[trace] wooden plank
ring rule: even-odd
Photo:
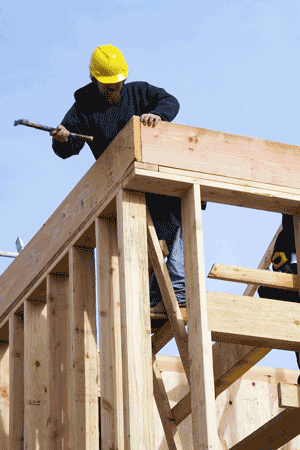
[[[300,187],[299,146],[286,144],[254,138],[181,125],[161,121],[154,129],[147,127],[141,127],[142,151],[142,162],[153,163],[163,166],[202,172],[214,175],[220,175],[242,179],[246,181],[256,181],[290,187]]]
[[[47,422],[48,427],[47,432],[49,439],[49,447],[55,449],[59,449],[65,446],[72,447],[74,438],[72,426],[72,415],[69,407],[70,403],[71,369],[71,362],[70,355],[71,351],[70,340],[70,329],[68,313],[69,299],[69,278],[65,275],[52,273],[47,278],[47,321],[49,357],[48,364],[48,383],[47,393],[49,409],[49,414]]]
[[[300,335],[300,323],[298,319],[300,312],[300,304],[275,300],[248,297],[230,294],[207,292],[208,314],[209,327],[212,332],[212,340],[219,341],[254,344],[287,350],[297,350],[299,347]]]
[[[185,281],[189,343],[190,377],[192,417],[193,436],[194,448],[200,449],[217,448],[219,441],[217,432],[214,387],[211,335],[208,324],[208,315],[206,299],[204,253],[203,242],[200,189],[198,185],[194,185],[182,199],[182,217],[185,275]]]
[[[149,301],[150,297],[149,290],[146,224],[146,207],[144,194],[124,191],[120,191],[117,196],[117,215],[118,245],[120,257],[120,288],[121,310],[122,342],[124,400],[125,450],[136,448],[143,450],[154,450],[153,400],[153,390],[150,313]]]
[[[143,192],[149,192],[167,195],[180,196],[193,184],[201,184],[202,200],[212,202],[275,212],[291,214],[297,214],[299,210],[300,193],[289,192],[290,188],[285,191],[278,190],[276,185],[271,185],[263,184],[259,187],[252,187],[252,183],[245,180],[243,185],[239,184],[239,179],[232,183],[228,183],[227,178],[217,176],[207,179],[206,174],[201,174],[198,172],[194,172],[194,176],[173,174],[171,168],[162,168],[160,165],[159,172],[150,171],[137,168],[124,180],[123,187],[127,189],[137,190]],[[168,173],[161,169],[169,169]]]
[[[212,267],[207,277],[209,278],[242,283],[254,283],[260,285],[282,289],[297,291],[298,289],[298,276],[290,274],[265,270],[255,269],[217,263],[216,262]]]
[[[153,373],[154,391],[154,395],[164,430],[166,439],[168,446],[169,450],[182,450],[183,448],[177,428],[175,424],[173,415],[170,406],[167,394],[161,374],[160,370],[157,363],[155,354],[153,354]]]
[[[101,354],[100,363],[101,403],[101,446],[102,450],[108,450],[115,448],[124,450],[123,399],[121,333],[120,310],[119,273],[119,260],[117,240],[116,220],[100,218],[96,222],[97,248],[97,264],[99,319],[100,343]]]
[[[9,428],[10,450],[19,450],[23,444],[24,438],[24,320],[24,311],[23,314],[14,314],[10,317],[9,324],[10,359],[9,360],[9,371],[10,375],[9,380],[10,385],[9,388],[10,395],[9,402],[9,410],[10,424]]]
[[[29,450],[38,449],[49,449],[48,429],[49,425],[49,415],[47,401],[49,395],[48,366],[47,306],[41,302],[33,302],[26,300],[24,304],[24,398],[25,408],[24,413],[25,417],[24,428],[24,448]]]
[[[278,393],[279,407],[282,408],[289,408],[298,409],[299,411],[300,405],[300,386],[299,386],[295,384],[290,384],[279,382],[278,385]]]
[[[235,445],[231,447],[231,450],[263,449],[274,450],[278,449],[300,434],[300,411],[297,409],[286,409],[273,418],[257,430]]]
[[[58,256],[89,220],[99,209],[107,197],[122,181],[122,177],[136,157],[135,150],[135,136],[133,124],[135,119],[131,119],[106,150],[85,175],[38,232],[25,247],[21,253],[0,277],[0,323],[5,316],[37,281]]]
[[[79,450],[89,449],[94,450],[99,449],[99,433],[98,402],[97,347],[95,293],[95,272],[94,249],[90,247],[72,247],[69,254],[69,309],[70,331],[70,352],[71,381],[68,385],[68,395],[71,405],[70,413],[74,447]]]
[[[0,425],[0,446],[1,450],[9,450],[9,442],[10,422],[10,418],[9,414],[10,410],[10,398],[11,390],[10,392],[9,353],[9,343],[5,340],[1,340],[0,343]]]
[[[148,209],[147,210],[148,249],[149,255],[163,300],[168,317],[183,364],[187,378],[189,381],[190,366],[188,352],[188,336],[185,327],[184,319],[183,319],[171,281],[161,248],[160,247],[158,238]]]

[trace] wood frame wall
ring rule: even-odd
[[[3,449],[18,450],[23,440],[26,449],[59,448],[94,449],[99,447],[97,391],[98,387],[95,288],[95,273],[98,281],[100,337],[102,350],[100,362],[102,449],[151,450],[155,449],[152,401],[155,396],[169,446],[173,449],[184,448],[177,433],[177,426],[192,412],[194,449],[223,448],[216,427],[215,397],[227,388],[273,348],[299,350],[299,324],[300,306],[252,298],[259,283],[296,289],[297,278],[264,276],[261,270],[238,268],[235,281],[250,283],[243,297],[206,292],[205,285],[201,200],[293,214],[296,232],[297,254],[300,261],[299,237],[300,167],[299,147],[162,122],[153,130],[140,125],[139,118],[133,118],[0,278],[0,377],[2,397],[0,441]],[[186,275],[187,311],[179,309],[162,253],[145,200],[145,191],[181,197]],[[169,404],[157,361],[157,353],[174,335],[191,391],[171,409]],[[165,304],[149,313],[148,256],[156,274]],[[248,444],[269,446],[269,429],[274,434],[275,426],[267,427],[232,448],[246,448]],[[294,424],[292,434],[298,433],[298,411],[287,406],[281,421],[283,433],[288,419]],[[210,276],[232,280],[232,269],[215,267]],[[258,268],[265,269],[269,266],[275,236]],[[264,311],[273,307],[276,323],[266,321]],[[244,319],[247,308],[258,311],[252,322]],[[281,434],[269,448],[279,448],[283,443]],[[211,339],[218,341],[212,348]]]

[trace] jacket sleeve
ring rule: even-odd
[[[83,147],[85,142],[79,139],[69,136],[68,142],[60,142],[52,138],[52,147],[56,155],[64,159],[65,159],[73,155],[78,155]],[[76,103],[74,103],[70,110],[66,114],[61,123],[68,131],[79,134],[82,134],[82,128],[80,119],[77,110]]]
[[[146,112],[160,116],[163,121],[171,122],[177,116],[180,106],[178,100],[173,96],[166,92],[164,89],[153,86],[147,83],[147,97],[150,101],[149,107],[150,105],[151,110]]]

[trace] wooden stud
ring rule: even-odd
[[[10,426],[9,432],[10,444],[10,450],[18,450],[23,447],[24,437],[24,320],[23,322],[24,312],[22,313],[12,315],[9,320],[9,331],[10,353],[9,365],[10,379],[9,378],[10,384],[9,390],[10,394],[9,408]]]
[[[191,390],[192,422],[194,448],[201,449],[218,448],[219,440],[217,432],[214,387],[212,351],[211,336],[208,325],[206,297],[203,240],[200,188],[194,184],[182,199],[182,215],[186,294],[187,304],[187,313],[189,341],[190,379]]]
[[[150,258],[156,277],[168,317],[182,361],[188,381],[190,371],[188,349],[188,336],[185,329],[185,325],[171,281],[161,248],[156,233],[149,211],[147,210],[148,249]]]
[[[10,350],[9,343],[8,327],[4,326],[0,331],[1,336],[0,343],[0,446],[1,450],[9,450],[9,445],[10,421],[10,393],[11,395],[10,386],[10,373],[9,354]]]
[[[96,222],[98,291],[100,346],[101,420],[101,450],[109,450],[115,448],[120,450],[124,450],[123,398],[121,336],[120,307],[119,270],[119,258],[118,251],[116,221],[112,216],[111,218],[98,218]]]
[[[25,417],[24,430],[24,448],[29,450],[42,449],[49,450],[48,430],[50,417],[48,413],[47,398],[49,394],[49,386],[47,377],[48,373],[48,357],[49,351],[48,347],[47,324],[47,305],[42,302],[34,302],[30,300],[26,300],[24,304],[24,398],[25,408],[24,413]],[[54,390],[54,396],[58,395]]]
[[[290,274],[265,270],[255,269],[221,264],[216,262],[212,267],[208,275],[208,278],[243,283],[253,283],[264,286],[296,291],[298,290],[298,276]]]
[[[75,448],[79,450],[84,450],[88,449],[95,450],[99,448],[98,392],[97,353],[96,318],[95,293],[95,271],[94,248],[86,247],[72,247],[69,254],[69,275],[70,279],[69,298],[70,340],[71,338],[70,354],[71,382],[68,387],[68,395],[71,401],[72,433]]]
[[[135,449],[146,450],[154,450],[153,400],[153,389],[152,366],[150,310],[149,303],[150,299],[149,290],[146,224],[146,207],[144,194],[134,192],[120,191],[117,196],[117,210],[118,244],[120,256],[120,288],[121,310],[122,342],[124,401],[125,443],[125,450]]]

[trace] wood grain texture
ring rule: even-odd
[[[81,450],[89,449],[94,450],[99,449],[99,442],[98,391],[97,348],[95,290],[95,272],[94,249],[90,247],[72,247],[69,254],[69,297],[68,306],[70,350],[70,382],[68,386],[67,393],[71,406],[69,412],[71,419],[72,438],[76,449]]]
[[[117,194],[117,214],[118,246],[120,257],[120,287],[123,367],[125,442],[125,450],[136,448],[143,450],[154,450],[153,397],[152,362],[150,310],[149,304],[150,298],[149,290],[146,225],[146,206],[144,194],[122,190]]]
[[[124,180],[123,187],[129,189],[145,192],[150,192],[167,195],[179,196],[183,195],[185,190],[191,187],[192,184],[201,184],[202,200],[212,202],[276,212],[291,214],[299,214],[300,191],[289,188],[281,189],[276,185],[271,185],[260,183],[255,183],[233,178],[230,184],[227,177],[217,175],[208,177],[207,175],[196,171],[192,177],[191,172],[182,170],[179,174],[171,167],[165,167],[159,166],[158,172],[137,168]]]
[[[101,449],[106,450],[116,448],[120,450],[124,450],[123,397],[121,331],[120,309],[119,266],[116,221],[114,217],[109,218],[98,218],[96,222],[97,250],[97,265],[99,318],[100,346],[101,356],[100,360],[101,422]]]
[[[24,397],[25,408],[24,413],[25,418],[24,425],[24,448],[30,449],[50,449],[48,428],[51,424],[48,406],[49,385],[48,374],[49,363],[48,358],[49,354],[48,341],[47,306],[43,303],[26,300],[24,304]]]
[[[299,348],[300,332],[300,304],[275,300],[248,297],[231,294],[218,293],[214,292],[207,292],[208,316],[209,327],[212,332],[212,336],[213,340],[224,342],[232,342],[250,344],[257,344],[274,348],[289,350],[296,350]]]
[[[72,415],[69,407],[70,403],[71,371],[71,366],[70,327],[68,318],[69,288],[69,279],[66,275],[56,274],[50,274],[47,278],[47,313],[48,349],[48,371],[47,394],[49,413],[47,420],[47,435],[49,439],[48,445],[55,450],[64,447],[70,450],[74,444],[73,440],[74,436],[72,432]]]
[[[208,314],[206,298],[204,252],[201,207],[200,189],[199,185],[193,185],[182,199],[182,218],[186,297],[189,344],[190,378],[193,436],[194,448],[200,449],[217,448],[218,444],[214,389],[213,366],[211,339],[212,339],[208,321]]]
[[[10,350],[8,342],[2,340],[0,343],[0,446],[1,450],[9,450],[9,446],[10,416],[9,417],[10,409],[10,393],[9,353]],[[19,444],[20,447],[20,441]]]
[[[156,357],[153,353],[153,372],[154,394],[155,399],[162,423],[164,429],[165,435],[169,450],[183,450],[183,448],[176,425],[174,421],[174,417],[172,413],[167,394],[162,377],[161,372],[156,361]]]
[[[198,128],[171,123],[171,124],[161,121],[155,128],[141,127],[142,153],[142,162],[153,163],[163,166],[202,172],[214,175],[221,175],[251,181],[256,181],[290,187],[300,187],[300,169],[299,162],[300,147],[271,141]]]
[[[9,336],[10,346],[9,369],[10,376],[9,381],[10,385],[9,390],[10,394],[9,409],[10,425],[9,430],[10,450],[19,450],[24,440],[24,326],[23,315],[18,315],[14,314],[9,321]]]
[[[281,382],[279,382],[278,385],[278,391],[279,407],[284,408],[289,408],[298,409],[299,412],[300,406],[300,388],[298,385],[294,384],[289,384]]]
[[[103,200],[118,184],[130,165],[135,159],[135,145],[132,119],[117,136],[101,156],[70,193],[37,233],[25,247],[21,253],[0,277],[0,322],[7,313],[26,293],[66,247],[96,211]]]
[[[298,289],[298,276],[290,274],[265,270],[255,269],[217,263],[215,263],[212,267],[207,277],[209,278],[242,283],[247,284],[253,283],[260,285],[282,289],[297,291]]]

